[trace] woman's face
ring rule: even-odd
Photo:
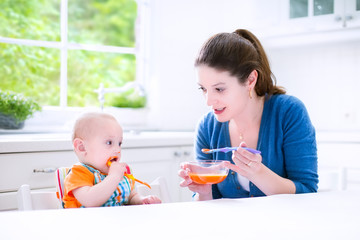
[[[218,121],[225,122],[240,116],[244,113],[249,102],[249,90],[248,81],[244,84],[240,84],[237,78],[230,75],[230,73],[226,71],[220,71],[214,68],[204,65],[200,65],[202,66],[197,67],[198,77],[198,83],[205,97],[207,105],[211,107]]]

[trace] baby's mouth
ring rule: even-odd
[[[113,162],[118,160],[118,157],[116,156],[111,156],[107,161],[107,165],[109,168],[112,163]]]

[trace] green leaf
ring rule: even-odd
[[[36,102],[33,99],[24,97],[22,94],[15,93],[10,91],[6,92],[0,90],[0,112],[6,115],[10,115],[10,116],[14,117],[17,122],[21,122],[24,121],[31,116],[37,111],[41,111],[41,106]]]

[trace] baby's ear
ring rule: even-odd
[[[75,152],[77,152],[79,154],[85,154],[86,150],[83,140],[79,138],[75,138],[73,141],[73,145]]]

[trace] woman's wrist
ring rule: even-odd
[[[258,181],[257,180],[263,176],[266,171],[267,167],[262,163],[261,162],[259,163],[255,163],[259,165],[255,166],[257,167],[256,171],[252,174],[249,176],[247,176],[247,177],[249,181],[254,183]]]
[[[212,195],[211,184],[210,187],[209,191],[197,192],[195,196],[194,197],[195,200],[202,201],[211,200],[213,199]]]

